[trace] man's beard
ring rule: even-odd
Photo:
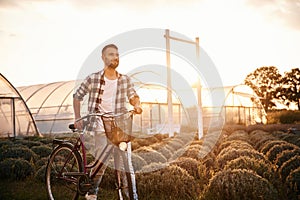
[[[113,61],[112,61],[108,67],[115,69],[118,67],[119,63],[119,61],[117,60]]]

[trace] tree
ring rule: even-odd
[[[278,92],[278,96],[288,107],[290,104],[291,103],[296,103],[298,107],[298,110],[300,110],[300,101],[299,103],[300,95],[300,72],[299,68],[294,68],[289,72],[285,72],[285,74],[281,82],[281,88]]]
[[[271,66],[267,67],[266,66],[258,68],[252,73],[248,74],[244,81],[244,83],[253,89],[256,94],[260,97],[262,101],[262,105],[263,105],[266,111],[271,108],[276,106],[274,100],[278,98],[277,97],[276,95],[280,87],[280,82],[282,77],[278,70],[275,66]]]

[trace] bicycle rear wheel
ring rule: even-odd
[[[73,145],[68,143],[64,143],[66,144],[61,144],[57,147],[54,150],[50,156],[47,166],[46,171],[46,184],[47,192],[49,199],[54,200],[61,200],[66,199],[70,200],[72,199],[74,200],[78,199],[79,195],[77,188],[78,188],[77,183],[78,185],[77,177],[79,176],[74,176],[66,175],[66,173],[73,172],[83,172],[83,165],[81,156],[78,151],[73,152]]]

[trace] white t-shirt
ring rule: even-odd
[[[101,104],[99,104],[99,107],[100,113],[107,113],[112,112],[113,114],[115,107],[115,103],[117,88],[117,79],[113,80],[107,79],[104,75],[104,79],[105,83],[106,84],[102,85],[103,93],[101,97]],[[97,120],[99,121],[98,126],[96,130],[99,131],[104,131],[104,129],[103,124],[101,119]]]

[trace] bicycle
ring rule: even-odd
[[[132,134],[132,123],[134,111],[130,111],[120,115],[98,114],[89,114],[77,120],[84,120],[91,121],[91,118],[101,117],[104,125],[105,134],[107,139],[107,143],[104,148],[103,151],[98,154],[92,162],[88,163],[86,149],[84,141],[84,135],[86,131],[86,125],[82,132],[78,132],[79,136],[74,144],[69,140],[54,139],[53,144],[54,148],[49,158],[45,173],[48,198],[52,200],[64,198],[78,200],[80,196],[84,196],[93,186],[93,181],[97,173],[103,168],[110,155],[113,153],[114,159],[114,166],[116,178],[116,187],[119,199],[137,199],[137,193],[135,185],[135,178],[130,156],[131,150],[130,142],[133,138]],[[76,131],[72,123],[69,127],[76,133]],[[120,158],[122,159],[124,168],[121,169]]]

